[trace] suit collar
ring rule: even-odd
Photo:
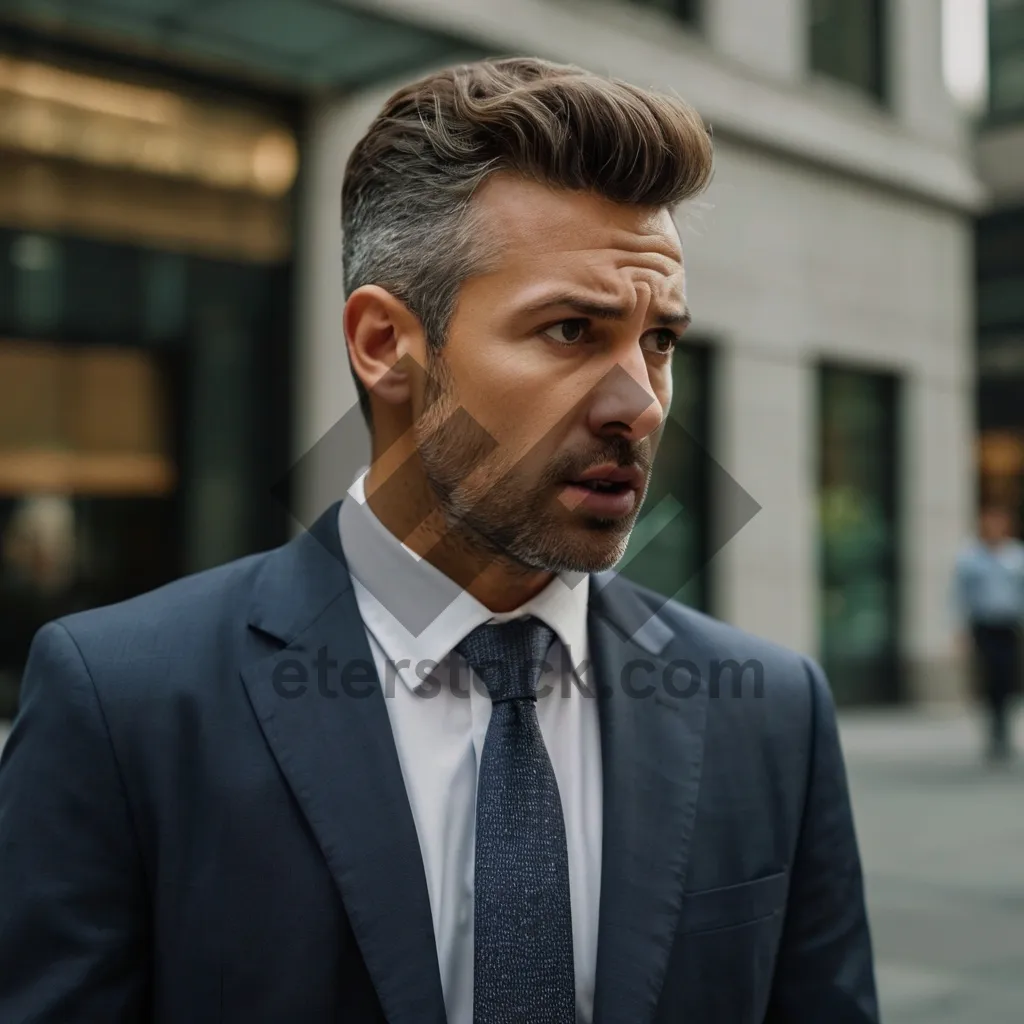
[[[285,545],[267,553],[255,581],[249,607],[248,622],[250,626],[287,644],[304,631],[340,596],[351,589],[351,581],[335,525],[339,506],[337,502],[316,521],[309,530],[304,530]]]
[[[260,653],[242,668],[242,678],[265,739],[312,831],[342,897],[347,916],[387,1020],[396,1024],[445,1024],[445,1010],[425,876],[417,835],[383,697],[338,538],[336,504],[307,532],[268,556],[254,591],[250,623],[255,629],[284,643],[267,654],[266,643],[259,644]]]
[[[665,655],[681,647],[697,664],[707,656],[696,636],[679,641],[676,631],[652,612],[633,586],[617,574],[601,574],[591,603],[590,642],[597,680],[603,768],[604,819],[594,1024],[631,1024],[652,1019],[663,983],[680,913],[700,785],[708,694],[705,680],[689,698],[672,697],[663,684],[673,676]]]

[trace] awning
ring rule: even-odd
[[[466,56],[469,48],[454,37],[376,15],[347,9],[335,0],[3,0],[0,19],[44,35],[81,41],[116,52],[129,51],[144,57],[259,78],[297,91],[310,92],[328,88],[353,89],[404,74],[418,67]]]

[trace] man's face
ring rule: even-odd
[[[429,368],[428,392],[417,400],[417,443],[426,474],[451,526],[469,530],[491,550],[533,570],[591,572],[609,568],[622,557],[645,494],[657,441],[671,400],[671,351],[688,323],[679,238],[669,212],[621,206],[591,195],[562,192],[509,176],[495,176],[473,200],[485,230],[496,232],[501,244],[498,264],[463,284],[444,348]],[[445,423],[460,405],[465,412]]]
[[[981,518],[981,534],[984,539],[990,542],[995,543],[1005,540],[1012,535],[1013,526],[1011,517],[1007,510],[1000,508],[992,508],[984,511]]]

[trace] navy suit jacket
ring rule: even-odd
[[[280,548],[190,577],[133,600],[48,623],[36,636],[23,683],[22,704],[0,764],[0,1020],[5,1024],[120,1024],[124,1022],[278,1024],[443,1024],[445,1015],[423,865],[388,716],[337,535],[335,506],[309,531]],[[604,832],[594,1024],[840,1024],[878,1020],[862,877],[832,699],[815,663],[670,602],[609,573],[594,577],[589,616],[591,655],[597,680],[604,777]],[[322,688],[313,662],[322,648],[339,663]],[[728,660],[749,664],[738,694],[727,666]]]

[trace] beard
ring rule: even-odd
[[[523,457],[503,456],[494,440],[458,403],[450,373],[441,356],[434,356],[428,369],[424,411],[414,427],[418,453],[428,483],[450,532],[462,543],[490,556],[502,558],[527,571],[592,573],[611,568],[623,557],[644,497],[640,495],[631,515],[614,519],[601,519],[570,511],[557,497],[558,487],[596,465],[638,466],[648,478],[652,457],[650,439],[636,443],[619,436],[604,439],[587,450],[562,454],[544,461],[539,453],[544,439]]]

